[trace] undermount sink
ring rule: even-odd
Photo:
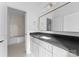
[[[34,34],[31,33],[32,36],[38,38],[45,40],[51,40],[52,38],[53,37],[49,34],[43,33],[36,32],[38,33],[32,33]]]
[[[52,37],[45,36],[40,36],[40,38],[48,40],[52,39],[50,38]]]
[[[67,40],[76,40],[74,41],[78,40],[79,42],[79,37],[66,35],[60,34],[52,34],[46,33],[36,32],[34,33],[30,33],[30,35],[36,38],[38,38],[46,40],[52,40],[52,38],[60,39]]]

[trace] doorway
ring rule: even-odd
[[[25,57],[26,55],[25,42],[25,12],[14,8],[8,7],[7,12],[8,18],[7,16],[8,20],[8,43],[7,41],[8,45],[8,57]]]

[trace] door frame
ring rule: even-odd
[[[26,38],[27,40],[26,35],[26,24],[27,18],[26,20],[27,12],[26,11],[15,8],[14,7],[6,6],[7,12],[6,11],[7,15],[7,57],[8,55],[8,45],[9,33],[9,25],[8,12],[8,8],[16,9],[17,10],[21,11],[25,13],[25,40],[24,38],[25,42],[25,49],[26,51],[25,52],[27,56],[27,49],[26,46],[27,42]]]

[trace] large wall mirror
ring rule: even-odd
[[[49,11],[50,12],[43,14],[40,18],[39,16],[39,20],[38,23],[39,21],[38,26],[38,30],[41,31],[65,31],[63,30],[67,27],[64,26],[64,16],[68,14],[70,13],[68,12],[70,12],[68,8],[70,8],[65,6],[67,5],[71,2],[66,2],[68,3],[57,3],[57,5],[59,6],[53,5],[57,7],[53,8],[53,10]],[[66,21],[65,20],[65,22],[66,22]],[[69,24],[70,24],[70,23],[69,22]]]

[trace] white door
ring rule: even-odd
[[[2,41],[4,42],[0,42],[0,57],[6,57],[7,55],[7,8],[5,4],[5,3],[0,2],[0,41],[4,40]]]

